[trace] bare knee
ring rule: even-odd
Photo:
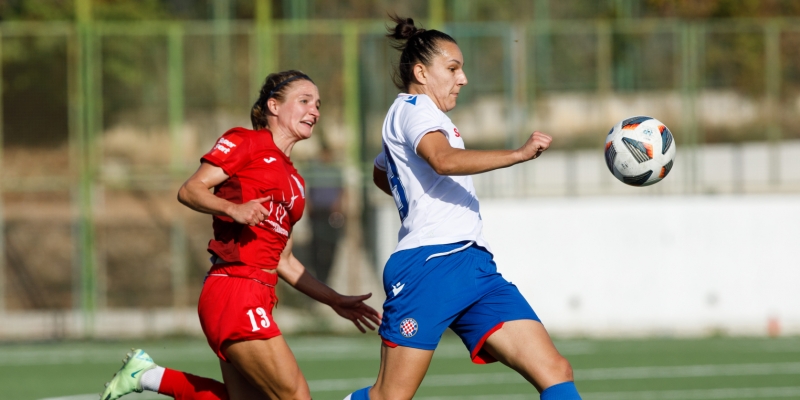
[[[280,387],[262,387],[262,392],[270,398],[276,398],[282,400],[311,400],[311,397],[308,385],[304,379],[297,379],[294,384],[287,383],[279,386]]]
[[[523,368],[514,368],[530,382],[540,391],[541,391],[553,385],[569,381],[573,381],[573,371],[569,362],[562,355],[556,354],[549,357],[533,361],[525,362]]]
[[[290,397],[286,397],[287,399],[296,400],[311,400],[311,396],[308,390],[302,390],[302,388],[298,388]],[[283,397],[280,398],[283,399]]]
[[[560,380],[560,382],[570,381],[574,381],[573,374],[573,370],[568,360],[562,356],[559,355],[553,359],[549,369],[553,380]]]

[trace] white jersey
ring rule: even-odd
[[[386,171],[393,195],[402,223],[398,236],[398,244],[394,252],[429,245],[446,244],[470,241],[491,251],[482,233],[483,227],[478,200],[471,176],[444,176],[437,174],[431,166],[416,153],[417,146],[424,135],[430,132],[439,131],[445,136],[453,148],[464,149],[464,142],[458,130],[445,113],[438,109],[431,99],[426,95],[399,94],[388,112],[383,125],[383,151],[375,160],[375,165],[378,169]]]

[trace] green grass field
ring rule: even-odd
[[[800,338],[716,338],[689,340],[669,339],[627,340],[559,340],[555,343],[574,366],[577,385],[585,400],[716,399],[800,399]],[[131,347],[143,347],[162,365],[219,379],[218,361],[201,339],[171,339],[154,341],[74,342],[0,345],[0,400],[51,399],[72,400],[95,399],[103,384],[119,366],[126,350]],[[352,390],[371,384],[377,372],[380,341],[375,334],[357,337],[297,336],[287,338],[299,361],[316,399],[341,399]],[[427,376],[415,399],[539,399],[534,389],[515,373],[501,365],[472,365],[458,338],[447,334],[436,353]],[[148,393],[126,397],[132,399],[154,399],[163,397]]]

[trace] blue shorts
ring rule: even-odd
[[[387,297],[383,307],[383,318],[379,332],[385,343],[392,347],[397,345],[433,351],[437,346],[445,329],[449,327],[460,337],[469,351],[473,362],[480,364],[497,361],[482,349],[485,340],[505,322],[524,319],[540,321],[538,317],[516,287],[500,275],[490,253],[476,245],[445,255],[438,255],[463,248],[467,243],[426,246],[395,252],[387,262],[383,276],[384,287]]]

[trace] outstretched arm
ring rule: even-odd
[[[377,311],[363,302],[372,296],[371,293],[355,296],[346,296],[338,293],[324,283],[312,276],[292,253],[292,238],[290,237],[280,259],[277,271],[280,277],[299,291],[315,300],[328,305],[341,317],[351,320],[362,333],[366,332],[362,324],[371,330],[380,324],[381,316]]]
[[[196,211],[208,214],[230,217],[239,223],[254,226],[262,222],[268,215],[267,211],[261,204],[268,201],[270,197],[255,199],[242,204],[237,204],[218,197],[208,190],[220,184],[229,178],[222,168],[209,163],[203,162],[196,172],[180,187],[178,194],[179,202]]]
[[[534,132],[523,146],[515,150],[466,150],[452,147],[446,137],[437,131],[427,133],[420,141],[416,150],[418,155],[428,162],[437,174],[444,175],[472,175],[510,166],[536,158],[549,147],[552,140],[550,136],[540,132]]]

